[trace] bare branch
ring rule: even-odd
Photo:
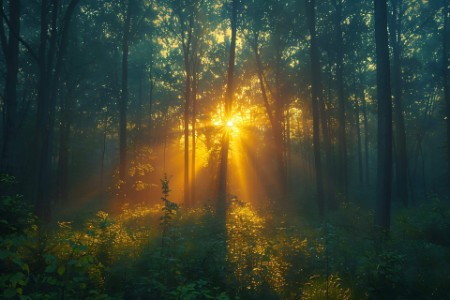
[[[19,36],[19,34],[11,29],[11,25],[3,9],[3,6],[1,6],[0,9],[0,13],[2,18],[5,22],[13,34],[14,37],[19,40],[22,44],[28,51],[33,58],[37,61],[39,61],[39,59],[37,55],[34,52],[29,44]],[[3,26],[0,26],[2,28],[1,30],[3,31]],[[2,46],[3,44],[3,39],[2,41]]]

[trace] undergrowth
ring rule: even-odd
[[[2,196],[0,211],[0,287],[2,299],[446,299],[450,284],[450,241],[448,235],[450,227],[450,207],[435,197],[420,207],[407,210],[397,215],[394,221],[391,239],[379,246],[372,231],[372,214],[351,203],[344,203],[341,208],[321,222],[303,224],[284,215],[254,209],[247,203],[231,201],[228,208],[226,236],[218,234],[215,212],[210,206],[186,210],[170,200],[169,181],[166,176],[162,181],[162,200],[160,205],[150,207],[144,204],[125,205],[120,214],[112,215],[101,210],[77,224],[61,220],[54,229],[38,226],[38,221],[20,196]],[[2,178],[2,184],[7,184],[8,179]]]

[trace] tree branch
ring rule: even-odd
[[[3,20],[5,18],[6,20],[6,17],[3,17],[5,15],[2,13],[0,16],[0,35],[1,45],[5,58],[6,58],[8,54],[7,53],[8,42],[7,41],[4,27]],[[0,8],[2,11],[3,12],[3,0],[0,0]]]
[[[22,44],[28,51],[33,58],[38,62],[39,60],[38,56],[35,54],[30,45],[19,36],[19,34],[11,29],[11,25],[3,9],[3,6],[0,6],[0,13],[2,18],[5,22],[13,34],[14,37],[19,40]],[[4,34],[3,26],[0,26],[3,29],[0,29],[3,33]],[[3,45],[3,36],[2,38],[2,47]],[[5,40],[6,42],[6,38],[5,36]]]

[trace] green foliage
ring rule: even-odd
[[[26,204],[20,195],[10,196],[4,195],[0,197],[0,232],[2,232],[0,239],[0,292],[1,298],[8,299],[12,299],[16,298],[23,299],[30,299],[24,295],[24,288],[28,285],[30,278],[30,268],[28,262],[23,256],[24,248],[27,244],[27,236],[36,230],[35,219],[31,211],[31,207]],[[0,186],[2,190],[15,183],[15,178],[6,174],[0,174]]]
[[[372,230],[371,213],[351,203],[344,203],[338,211],[327,216],[326,222],[308,224],[270,211],[256,210],[246,203],[233,201],[228,209],[226,237],[215,229],[215,211],[209,206],[186,210],[169,200],[170,192],[169,180],[166,175],[161,181],[163,204],[151,207],[145,204],[125,205],[120,213],[115,215],[100,211],[78,223],[60,220],[55,228],[38,228],[35,218],[21,197],[2,196],[0,224],[6,233],[0,237],[0,286],[3,299],[259,299],[444,299],[447,295],[450,278],[449,246],[445,233],[449,225],[450,207],[435,198],[419,208],[406,210],[398,215],[393,225],[391,239],[379,245]],[[8,215],[7,211],[15,213],[16,219]]]
[[[303,292],[302,299],[307,300],[319,300],[323,299],[338,300],[347,300],[351,299],[351,293],[349,288],[343,288],[341,280],[338,275],[330,275],[329,277],[325,278],[321,276],[312,276],[309,281],[304,287]]]

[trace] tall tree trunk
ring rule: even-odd
[[[377,227],[387,233],[390,227],[391,184],[392,178],[392,106],[390,80],[390,70],[388,40],[387,25],[387,9],[386,0],[374,0],[375,22],[376,58],[377,76],[377,90],[378,112],[378,133],[377,137],[378,145],[377,153],[378,157],[377,172],[377,197],[374,220]]]
[[[320,150],[319,105],[319,100],[321,92],[320,66],[319,53],[316,34],[315,0],[306,0],[305,2],[306,6],[307,18],[310,35],[310,48],[311,70],[312,80],[311,85],[312,87],[311,94],[313,121],[313,131],[314,161],[316,177],[316,182],[317,202],[320,216],[324,216],[324,196],[322,172],[322,166]]]
[[[323,177],[324,193],[324,199],[326,199],[328,206],[332,208],[337,207],[335,191],[336,191],[336,183],[334,178],[335,176],[335,168],[331,137],[332,128],[330,118],[331,120],[331,114],[327,112],[326,102],[327,102],[323,94],[322,89],[322,84],[323,83],[319,82],[319,116],[323,139],[323,146],[325,154],[325,173]],[[327,96],[328,102],[330,102],[331,96],[331,75],[329,77],[327,91],[328,89]],[[329,62],[328,65],[328,74],[331,74],[331,69]]]
[[[107,145],[106,144],[107,140],[107,136],[109,128],[108,124],[109,120],[109,114],[108,110],[105,110],[103,120],[103,129],[101,137],[102,141],[101,147],[100,164],[100,204],[104,206],[106,198],[104,179],[105,167],[105,161]]]
[[[219,221],[225,224],[226,214],[227,177],[229,143],[230,136],[228,129],[226,127],[222,139],[222,143],[221,147],[218,184],[217,214],[218,214]],[[233,98],[233,88],[235,60],[236,46],[237,16],[238,0],[232,0],[231,23],[231,39],[227,77],[227,88],[225,102],[225,121],[229,120],[231,116],[231,110]]]
[[[61,101],[61,113],[59,144],[59,148],[58,161],[56,182],[57,196],[57,200],[59,205],[63,205],[67,203],[68,197],[68,186],[69,181],[68,177],[69,169],[69,154],[70,132],[72,117],[72,101],[73,89],[69,89],[66,96]]]
[[[17,109],[17,88],[19,64],[19,46],[20,24],[20,0],[9,0],[9,32],[7,40],[4,28],[3,15],[0,16],[0,26],[1,44],[5,59],[5,66],[6,68],[4,94],[5,101],[6,119],[3,137],[3,142],[1,154],[0,170],[9,173],[15,174],[17,170],[17,166],[16,147],[18,130]],[[0,1],[1,8],[3,11],[3,1]]]
[[[259,82],[264,104],[271,126],[274,144],[273,147],[275,159],[276,159],[278,175],[276,178],[278,180],[277,187],[277,192],[279,192],[284,200],[286,193],[286,180],[285,163],[283,157],[283,147],[284,149],[283,133],[281,125],[282,119],[280,116],[281,106],[279,102],[281,102],[279,95],[277,101],[274,114],[272,107],[269,102],[268,90],[270,91],[269,86],[266,90],[267,81],[265,79],[263,67],[260,56],[258,43],[259,33],[255,31],[254,34],[253,43],[252,47],[255,55]]]
[[[450,187],[450,93],[449,58],[449,53],[450,49],[449,45],[450,41],[450,33],[448,21],[449,19],[449,5],[450,5],[448,0],[443,0],[444,28],[443,26],[442,42],[443,46],[442,59],[443,84],[444,88],[444,96],[446,105],[447,139],[448,168],[448,181]]]
[[[129,45],[132,8],[134,0],[128,0],[125,23],[124,21],[122,44],[122,60],[121,95],[119,103],[119,175],[120,184],[119,193],[119,201],[122,205],[126,200],[127,162],[127,111],[129,94],[128,96],[128,67]]]
[[[396,170],[397,190],[398,196],[404,206],[408,206],[408,199],[407,164],[408,160],[406,148],[406,138],[402,98],[402,66],[401,62],[402,52],[401,27],[401,19],[402,15],[401,10],[402,0],[391,0],[392,8],[391,23],[390,21],[391,32],[390,36],[393,50],[393,85],[394,107],[394,115],[396,150]]]
[[[193,65],[192,88],[192,121],[191,119],[192,125],[192,145],[191,168],[191,205],[194,206],[196,199],[196,129],[197,107],[197,103],[198,81],[199,81],[198,77],[198,73],[200,61],[200,59],[197,55],[193,60]]]
[[[190,200],[190,191],[189,168],[189,118],[191,87],[191,79],[189,63],[187,63],[186,74],[185,98],[184,117],[184,204],[189,207],[191,205]]]
[[[35,210],[37,216],[41,218],[45,222],[49,222],[51,217],[50,210],[50,203],[48,195],[49,187],[47,184],[50,178],[50,174],[49,166],[50,162],[47,158],[47,154],[49,130],[48,126],[49,99],[49,91],[48,84],[49,80],[48,71],[46,67],[47,38],[48,20],[48,0],[42,0],[41,4],[40,21],[40,36],[38,69],[39,71],[38,96],[37,111],[37,145],[36,174],[37,189],[36,194],[36,203]]]
[[[153,106],[154,86],[154,81],[153,68],[154,64],[153,59],[154,61],[153,54],[153,45],[151,45],[150,48],[150,56],[149,77],[149,97],[148,101],[149,105],[148,117],[149,123],[148,122],[149,135],[149,139],[151,144],[152,140],[153,132],[152,134],[153,120],[152,116],[153,110]]]
[[[38,59],[39,78],[38,83],[37,120],[37,141],[36,178],[36,203],[35,210],[38,217],[45,222],[49,222],[51,217],[51,204],[52,192],[51,183],[52,179],[51,164],[56,105],[56,100],[59,90],[59,82],[64,58],[68,44],[69,29],[72,17],[79,0],[71,0],[64,14],[62,21],[62,25],[59,31],[57,22],[61,9],[61,4],[59,0],[53,0],[51,3],[46,0],[42,0],[41,5],[40,30],[40,39]]]
[[[357,142],[358,162],[358,171],[359,183],[362,184],[364,183],[363,169],[362,148],[361,128],[360,123],[360,109],[359,100],[355,93],[355,102],[356,124]]]
[[[181,27],[181,31],[183,54],[185,70],[185,88],[184,95],[185,99],[184,112],[184,203],[188,208],[191,204],[190,197],[191,196],[190,192],[189,163],[189,121],[191,100],[192,80],[190,56],[191,48],[192,29],[193,21],[193,17],[192,15],[189,21],[189,27],[188,36],[185,35],[184,19],[180,7],[179,16]]]
[[[142,68],[140,71],[138,82],[139,81],[138,86],[139,84],[137,99],[136,123],[136,129],[137,131],[135,139],[136,139],[136,145],[140,145],[142,141],[142,125],[143,105],[143,99],[144,95],[143,88],[144,75],[144,71]]]
[[[344,62],[344,56],[343,33],[341,24],[342,20],[342,0],[338,0],[335,4],[336,10],[335,24],[336,28],[336,46],[337,50],[336,73],[338,96],[338,160],[337,164],[338,168],[338,190],[340,194],[347,198],[348,189],[347,166],[347,153],[346,130],[346,102],[344,92],[344,76],[343,72]]]
[[[369,158],[369,132],[368,125],[367,110],[367,106],[365,96],[365,90],[362,91],[362,96],[361,100],[362,104],[363,122],[364,126],[364,148],[365,158],[364,156],[365,164],[365,180],[368,187],[370,185]]]

